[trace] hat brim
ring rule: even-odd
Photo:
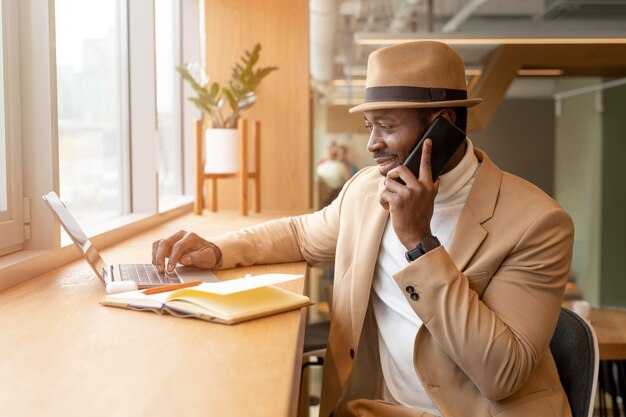
[[[363,111],[402,108],[432,108],[455,107],[472,107],[481,103],[483,98],[472,98],[474,99],[445,101],[429,102],[413,102],[391,101],[371,102],[363,103],[349,109],[350,113],[362,112]]]

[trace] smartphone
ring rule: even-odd
[[[444,169],[453,155],[463,143],[466,137],[465,133],[449,122],[441,116],[436,118],[419,140],[417,144],[405,161],[403,165],[409,168],[416,178],[419,178],[420,167],[422,150],[424,142],[427,138],[431,138],[432,144],[431,161],[432,175],[433,183]],[[398,177],[396,180],[402,184],[407,185]]]

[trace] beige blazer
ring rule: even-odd
[[[475,181],[448,247],[435,249],[398,272],[393,277],[403,291],[411,286],[418,295],[414,300],[404,291],[407,301],[424,323],[415,339],[414,368],[424,388],[445,417],[488,416],[515,417],[572,416],[548,346],[555,327],[572,255],[573,226],[569,217],[555,202],[534,186],[497,168],[482,151],[474,150],[480,162]],[[377,402],[366,401],[366,407],[361,410],[359,398],[373,399],[380,398],[382,380],[378,350],[376,325],[369,308],[371,284],[379,247],[388,214],[380,205],[378,195],[383,179],[374,166],[359,172],[345,185],[338,198],[328,207],[312,214],[273,221],[212,239],[223,251],[223,267],[302,260],[313,263],[335,259],[335,271],[330,338],[325,360],[320,415],[377,415]],[[389,415],[389,404],[379,402],[383,415]],[[412,415],[410,410],[402,409],[397,414]]]

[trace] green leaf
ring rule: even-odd
[[[180,73],[185,80],[189,82],[192,88],[198,93],[204,91],[204,87],[197,83],[195,80],[186,68],[182,67],[177,67],[178,72]]]
[[[217,82],[213,82],[210,89],[209,95],[213,98],[215,98],[217,95],[220,89],[220,87],[218,83]]]
[[[256,95],[252,92],[251,92],[240,98],[238,102],[238,108],[239,112],[240,112],[249,108],[256,102]]]
[[[229,89],[224,88],[222,91],[224,95],[228,101],[231,108],[231,109],[236,110],[238,106],[238,104],[237,106],[238,101],[233,94]]]
[[[227,98],[225,95],[222,95],[218,101],[216,107],[221,111],[225,106]]]
[[[213,112],[212,108],[208,106],[203,102],[199,99],[195,97],[190,97],[189,100],[197,106],[200,110],[210,114]]]

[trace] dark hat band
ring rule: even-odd
[[[365,102],[383,102],[387,101],[410,102],[437,102],[448,101],[467,100],[467,91],[455,89],[415,87],[409,86],[383,86],[379,87],[370,87],[365,89]]]

